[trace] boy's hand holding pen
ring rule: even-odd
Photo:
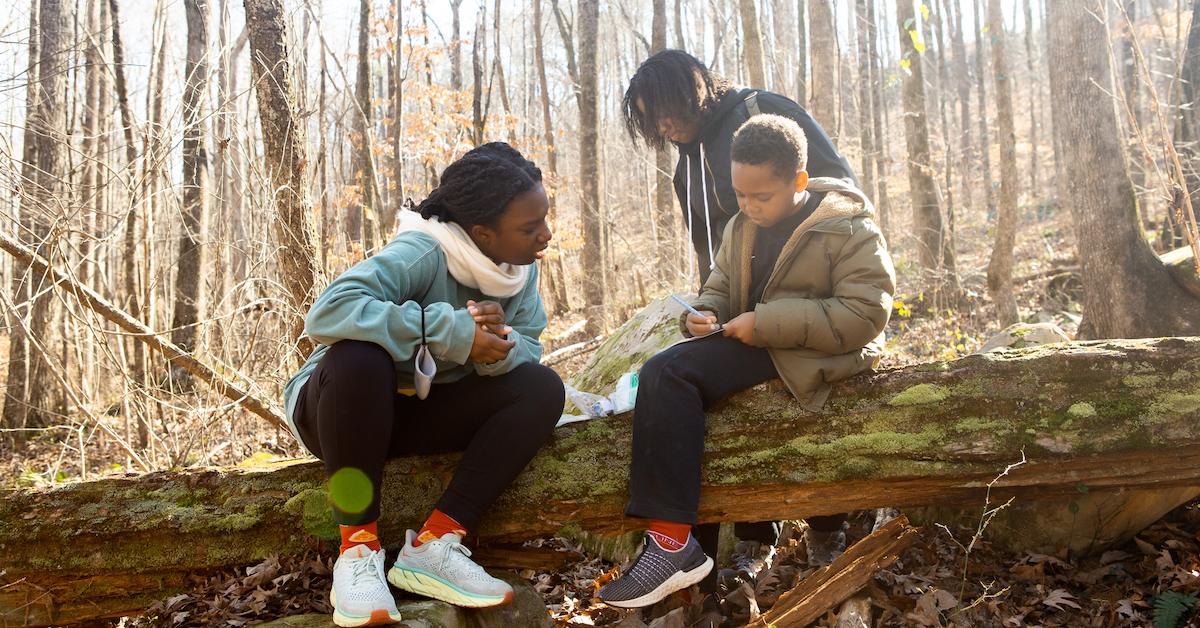
[[[685,321],[688,332],[693,336],[700,336],[712,333],[721,330],[722,326],[718,323],[714,312],[708,311],[702,312],[695,309],[689,304],[675,295],[671,295],[671,298],[684,307],[689,313]]]

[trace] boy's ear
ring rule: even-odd
[[[806,189],[809,182],[809,176],[806,170],[802,170],[797,172],[795,179],[795,192],[801,192]]]

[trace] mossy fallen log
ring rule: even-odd
[[[1028,460],[992,484],[992,499],[1058,499],[1085,489],[1200,486],[1200,337],[1067,343],[995,352],[863,376],[838,384],[825,413],[803,412],[776,382],[731,397],[710,411],[700,518],[704,521],[798,518],[888,505],[983,504],[986,485],[1012,462]],[[66,623],[136,609],[183,586],[188,574],[222,566],[250,564],[272,554],[299,554],[337,535],[328,513],[320,463],[299,460],[257,468],[201,469],[81,483],[46,489],[7,490],[0,495],[0,625]],[[475,539],[509,541],[573,530],[614,532],[636,528],[640,522],[623,518],[630,444],[631,417],[621,416],[564,427],[498,503]],[[457,455],[396,459],[387,469],[382,537],[393,544],[402,538],[402,528],[419,524],[450,477]]]

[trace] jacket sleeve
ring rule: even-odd
[[[712,311],[716,313],[717,320],[722,323],[727,322],[731,317],[731,302],[729,292],[730,288],[729,284],[731,236],[734,221],[731,220],[726,227],[721,247],[716,253],[715,265],[704,284],[698,297],[692,301],[691,306],[700,311]],[[691,336],[686,327],[686,319],[688,312],[684,310],[679,319],[681,332],[686,338]]]
[[[755,309],[756,315],[755,336],[760,345],[772,348],[807,348],[830,354],[843,354],[859,350],[876,338],[884,329],[890,316],[895,285],[895,271],[881,235],[873,223],[855,220],[855,233],[845,242],[831,268],[833,296],[821,299],[781,298],[758,304]]]
[[[796,121],[804,132],[808,143],[808,159],[807,170],[811,177],[827,177],[847,179],[857,184],[857,180],[851,166],[844,156],[839,152],[822,126],[801,106],[785,97],[767,92],[761,92],[758,100],[761,111],[784,116]]]
[[[527,362],[538,362],[541,358],[543,349],[539,339],[547,324],[548,320],[538,290],[538,266],[534,264],[524,289],[510,302],[509,311],[505,312],[507,323],[513,329],[506,338],[517,342],[504,359],[491,364],[472,363],[475,369],[482,376],[494,376],[504,374]]]
[[[420,346],[423,310],[427,344],[437,359],[462,364],[466,362],[474,339],[474,320],[465,308],[457,309],[445,301],[424,306],[412,299],[433,281],[438,268],[436,245],[419,237],[403,237],[396,239],[381,251],[352,267],[334,280],[315,301],[305,318],[305,332],[316,342],[328,345],[343,340],[358,340],[374,343],[385,349],[396,363],[411,360]]]

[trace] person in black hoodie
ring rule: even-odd
[[[823,128],[804,108],[785,96],[759,89],[736,87],[726,79],[709,71],[698,59],[681,50],[665,50],[650,57],[639,66],[625,93],[622,106],[626,127],[632,138],[640,138],[653,148],[662,148],[669,142],[675,144],[679,153],[673,183],[697,256],[700,285],[706,282],[725,224],[739,212],[730,177],[730,149],[734,132],[753,115],[764,113],[781,115],[797,122],[808,140],[810,176],[839,178],[858,183],[847,160],[836,148]]]
[[[713,73],[695,57],[681,50],[665,50],[645,59],[631,79],[621,105],[626,127],[632,138],[640,138],[653,148],[662,148],[671,141],[679,152],[673,183],[697,258],[700,285],[706,283],[727,222],[740,212],[731,179],[731,147],[735,131],[754,114],[771,113],[790,118],[802,128],[808,144],[808,172],[811,177],[839,178],[857,185],[853,170],[818,122],[804,108],[785,96],[759,89],[735,87],[730,81]],[[780,529],[779,522],[737,523],[734,534],[741,540],[736,547],[734,569],[713,570],[699,586],[703,593],[716,592],[718,576],[724,586],[736,586],[734,579],[751,580],[770,562]],[[811,562],[826,564],[844,548],[843,515],[810,518],[806,537]],[[712,524],[695,527],[695,536],[707,554],[715,557],[719,527]]]

